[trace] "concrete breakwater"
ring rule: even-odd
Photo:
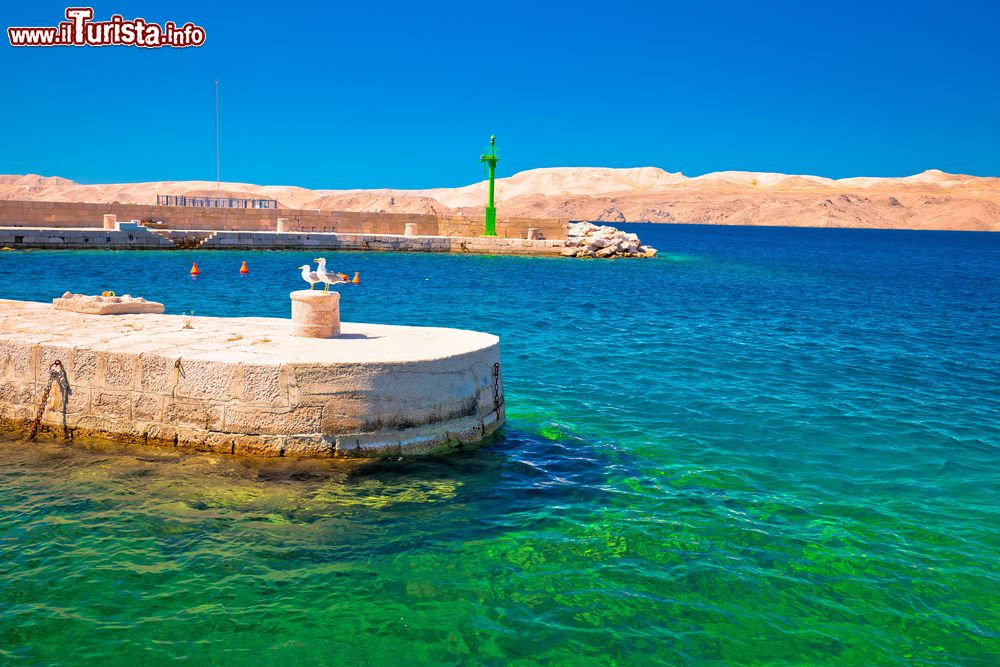
[[[277,232],[403,235],[409,226],[417,236],[474,237],[483,234],[484,222],[482,217],[453,214],[418,214],[353,211],[326,211],[299,209],[252,209],[146,205],[141,204],[0,200],[0,226],[44,228],[86,228],[100,223],[104,214],[115,214],[118,220],[145,220],[156,223],[164,229],[248,232]],[[553,218],[501,217],[497,221],[497,233],[500,238],[524,239],[529,237],[529,230],[537,229],[541,237],[549,239],[566,239],[569,220]]]
[[[218,318],[165,315],[89,315],[59,310],[48,304],[0,300],[0,428],[28,431],[40,413],[40,426],[68,439],[94,435],[125,441],[247,455],[365,457],[430,453],[477,442],[496,430],[505,420],[498,337],[489,334],[451,329],[343,323],[340,337],[325,339],[295,337],[291,320],[267,318]]]
[[[547,238],[539,228],[527,228],[525,238],[470,236],[419,235],[417,223],[405,223],[403,234],[289,231],[292,226],[288,218],[277,218],[275,231],[192,229],[162,229],[149,220],[143,225],[140,221],[118,222],[116,214],[103,214],[103,228],[32,227],[24,226],[0,227],[0,247],[7,249],[213,249],[268,250],[318,249],[329,250],[428,252],[517,255],[541,255],[588,258],[655,257],[658,251],[642,244],[637,235],[608,226],[597,226],[587,222],[568,224],[565,238]]]
[[[92,228],[71,229],[57,228],[0,227],[0,246],[18,249],[92,249],[139,250],[201,249],[280,250],[306,249],[376,251],[444,252],[479,254],[539,255],[559,256],[566,244],[563,240],[475,237],[415,236],[380,234],[209,231],[205,230],[150,230],[145,227],[120,222],[120,229],[107,230]]]
[[[19,249],[107,249],[122,250],[126,249],[147,250],[157,250],[174,249],[178,246],[168,238],[149,232],[146,228],[136,225],[123,225],[122,229],[105,230],[98,228],[65,229],[61,228],[0,227],[0,247]]]

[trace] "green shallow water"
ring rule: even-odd
[[[419,461],[389,461],[358,470],[321,462],[263,461],[48,439],[33,444],[0,434],[0,663],[7,664],[554,664],[691,664],[994,665],[1000,661],[1000,398],[1000,237],[990,235],[669,226],[640,229],[642,237],[668,253],[653,261],[592,262],[545,259],[349,253],[328,253],[337,270],[361,271],[364,285],[344,290],[344,319],[473,328],[501,334],[509,424],[478,451]],[[18,252],[0,254],[0,297],[44,300],[65,290],[130,292],[163,299],[171,312],[204,315],[286,315],[288,290],[298,287],[294,267],[313,257],[299,253],[180,253]],[[185,275],[194,258],[204,272],[196,282]],[[247,279],[235,273],[244,258],[252,269]]]

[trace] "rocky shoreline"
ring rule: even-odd
[[[599,226],[589,222],[570,222],[568,236],[562,256],[581,258],[644,258],[655,257],[658,251],[650,246],[643,245],[638,236],[607,225]]]

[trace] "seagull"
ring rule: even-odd
[[[332,272],[328,272],[326,268],[326,259],[321,257],[313,260],[317,262],[317,269],[315,273],[318,276],[319,280],[326,284],[324,291],[328,291],[331,285],[346,283],[347,281],[340,277],[339,274]]]
[[[314,288],[315,283],[320,281],[320,278],[317,272],[311,270],[311,268],[309,264],[298,267],[301,271],[301,275],[302,279],[310,284],[310,291]]]

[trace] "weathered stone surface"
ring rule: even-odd
[[[270,457],[283,456],[285,452],[285,438],[281,437],[270,437],[257,435],[251,436],[235,435],[232,439],[232,454],[251,456],[266,456]]]
[[[212,416],[210,403],[197,400],[174,398],[168,398],[163,411],[163,421],[174,426],[206,430]]]
[[[200,399],[214,399],[220,401],[225,401],[232,397],[232,390],[237,370],[237,364],[224,362],[213,358],[193,357],[184,356],[182,350],[178,350],[179,360],[178,371],[172,394],[177,397]]]
[[[24,378],[34,376],[34,370],[32,355],[23,355],[21,346],[12,341],[4,340],[0,337],[0,370],[5,378]]]
[[[267,433],[285,435],[322,432],[322,408],[318,407],[266,407],[250,407],[228,406],[226,409],[223,429],[228,432],[237,433]]]
[[[139,381],[140,364],[138,355],[127,353],[110,353],[104,352],[98,356],[98,368],[103,368],[103,385],[127,390],[136,387]]]
[[[132,418],[137,421],[150,422],[157,422],[161,420],[162,416],[163,397],[155,394],[145,394],[137,392],[131,395],[131,408]]]
[[[124,392],[96,391],[92,394],[91,407],[95,415],[111,418],[129,419],[131,416],[131,408],[132,398],[130,393]]]
[[[140,388],[143,392],[159,394],[174,386],[180,373],[179,366],[179,357],[175,359],[155,353],[142,353],[139,360],[140,368]]]
[[[83,348],[78,348],[74,350],[74,357],[72,366],[73,372],[72,381],[90,386],[94,386],[96,381],[98,368],[98,360],[99,356],[97,352]]]
[[[243,365],[239,369],[242,374],[242,382],[237,395],[240,400],[250,403],[264,403],[272,405],[286,405],[288,400],[288,391],[282,380],[281,366],[276,364],[272,365],[265,365],[249,364]]]
[[[62,362],[71,389],[64,408],[60,389],[54,385],[43,416],[43,426],[71,437],[99,435],[117,440],[261,456],[380,456],[438,451],[479,441],[503,422],[503,404],[495,405],[494,396],[503,384],[491,374],[500,354],[496,336],[448,329],[343,323],[343,338],[307,339],[292,336],[292,321],[266,318],[199,318],[159,315],[123,315],[111,318],[61,311],[44,304],[0,300],[0,425],[27,429],[37,407],[53,361]],[[267,331],[267,337],[240,333]]]

